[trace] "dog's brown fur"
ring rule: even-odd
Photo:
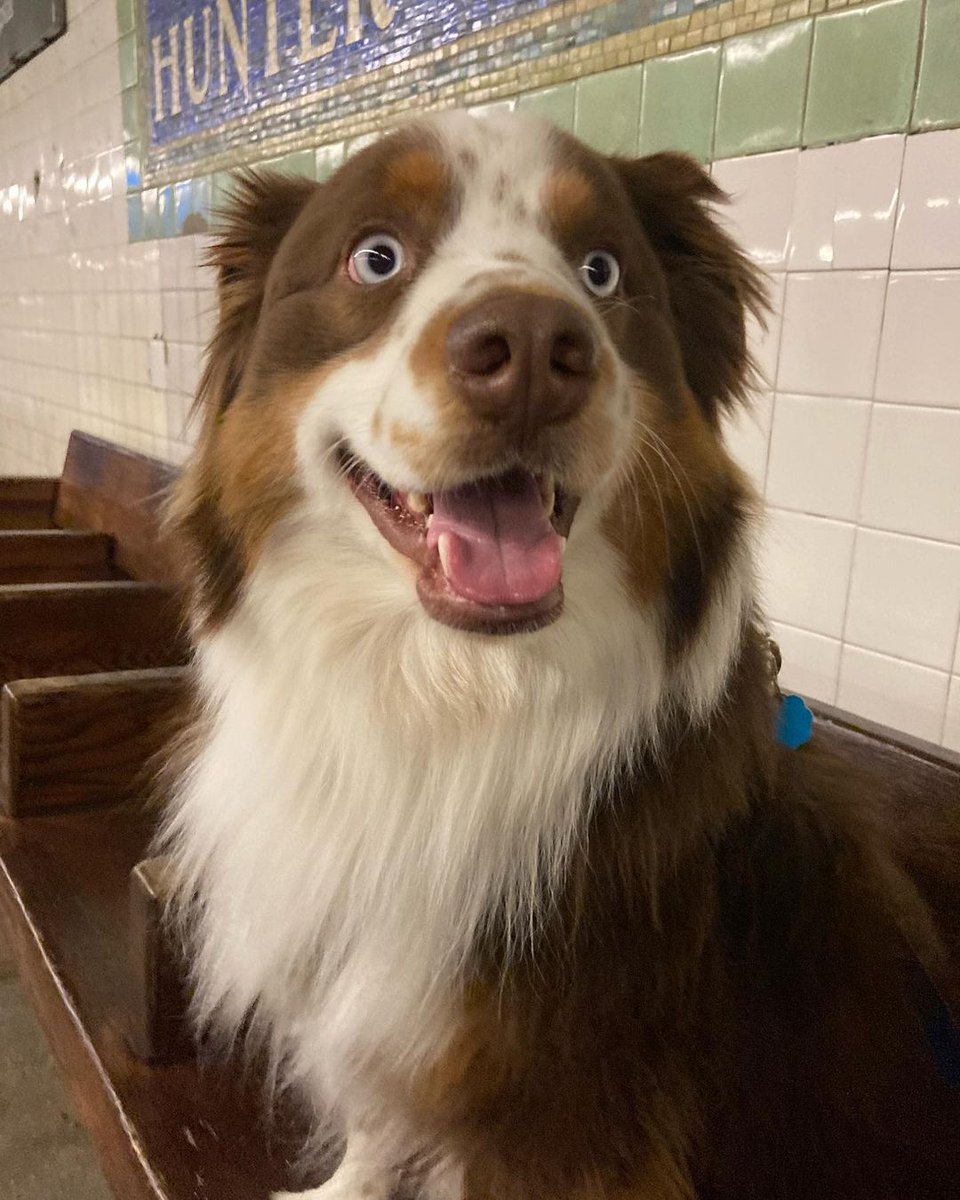
[[[670,752],[627,776],[596,815],[534,960],[505,965],[495,935],[482,950],[468,996],[462,1029],[441,1069],[422,1081],[411,1099],[421,1118],[468,1163],[465,1200],[777,1200],[948,1200],[960,1180],[960,1099],[938,1079],[910,987],[919,967],[943,979],[944,949],[913,883],[896,863],[877,815],[877,780],[856,776],[814,744],[797,751],[781,750],[769,738],[773,715],[763,641],[750,638],[726,702],[707,728],[676,731]]]

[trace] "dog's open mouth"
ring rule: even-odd
[[[562,577],[563,551],[578,501],[546,477],[521,468],[428,494],[395,490],[348,450],[340,451],[341,467],[355,494],[388,544],[418,565],[417,596],[430,616],[458,629],[497,634],[531,631],[549,624],[561,614],[563,600]]]

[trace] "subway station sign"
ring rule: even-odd
[[[409,108],[445,103],[471,103],[548,84],[566,64],[582,61],[585,73],[617,63],[598,59],[604,47],[624,43],[625,35],[716,0],[572,0],[558,4],[537,0],[177,0],[140,0],[140,69],[141,108],[148,176],[171,180],[209,168],[330,141],[372,129]]]

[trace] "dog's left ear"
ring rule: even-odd
[[[639,159],[611,159],[663,269],[687,380],[691,389],[712,422],[716,422],[719,411],[744,398],[755,372],[746,343],[745,317],[748,310],[764,323],[768,305],[763,276],[721,226],[711,206],[728,198],[698,163],[682,154],[663,152]]]

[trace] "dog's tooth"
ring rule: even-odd
[[[552,479],[548,478],[543,478],[540,482],[540,493],[545,511],[548,516],[552,515],[555,505],[555,485]]]
[[[445,576],[449,577],[449,572],[451,548],[451,535],[447,533],[441,533],[438,539],[437,545],[441,566]]]
[[[412,512],[421,515],[428,513],[430,507],[428,498],[425,494],[414,491],[409,491],[406,497],[406,507]]]

